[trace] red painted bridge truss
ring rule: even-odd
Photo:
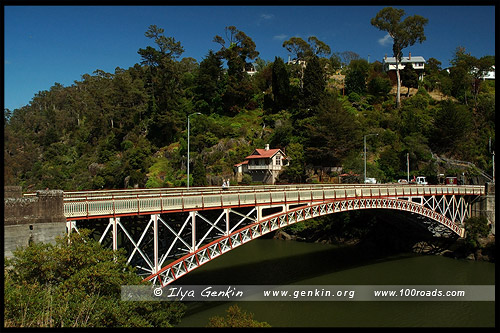
[[[464,195],[440,195],[357,198],[340,198],[324,200],[312,200],[305,202],[236,206],[224,208],[216,207],[173,211],[167,214],[163,212],[152,212],[147,223],[143,222],[140,228],[132,231],[129,223],[125,221],[127,214],[120,216],[110,217],[99,238],[99,242],[110,241],[114,250],[126,244],[128,248],[128,263],[135,265],[139,273],[156,285],[165,286],[213,259],[241,245],[268,233],[293,224],[323,215],[362,209],[388,209],[409,212],[437,222],[460,237],[464,237],[463,221],[470,216],[470,204]],[[77,220],[68,218],[68,232],[79,229]],[[176,224],[167,219],[175,214],[184,214],[178,216]]]

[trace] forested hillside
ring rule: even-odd
[[[4,109],[4,185],[21,185],[25,191],[47,188],[69,190],[112,188],[186,186],[187,168],[187,120],[190,113],[190,165],[192,186],[220,185],[222,177],[233,179],[233,165],[240,162],[256,148],[264,148],[265,144],[284,150],[292,160],[279,179],[284,183],[311,182],[315,167],[341,167],[344,173],[363,174],[363,137],[368,134],[379,134],[368,138],[368,173],[380,181],[395,181],[406,176],[407,153],[410,161],[410,173],[436,179],[437,173],[456,174],[457,170],[443,168],[435,155],[470,162],[491,174],[492,164],[491,152],[495,146],[495,82],[480,79],[494,63],[494,56],[475,58],[457,44],[449,71],[442,69],[438,60],[427,54],[424,81],[416,80],[414,70],[401,70],[402,88],[401,106],[397,108],[391,82],[379,61],[369,63],[351,51],[335,52],[314,36],[305,41],[294,37],[282,44],[296,61],[289,63],[278,57],[266,60],[259,58],[258,46],[243,32],[232,26],[214,38],[214,50],[208,50],[200,64],[194,58],[181,58],[184,50],[180,41],[165,35],[163,29],[152,25],[146,33],[152,44],[138,50],[142,61],[127,69],[117,68],[113,74],[98,69],[66,87],[56,83],[47,91],[41,91],[24,107],[13,110]],[[407,87],[417,92],[406,97]],[[249,75],[252,63],[256,73]]]

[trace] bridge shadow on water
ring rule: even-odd
[[[417,255],[411,253],[412,245],[419,240],[432,238],[430,234],[419,226],[400,222],[406,217],[391,213],[389,220],[385,215],[379,215],[376,227],[372,226],[370,232],[355,245],[340,245],[318,244],[296,241],[275,240],[271,246],[266,245],[265,239],[271,238],[267,235],[258,240],[247,243],[215,259],[174,282],[175,285],[215,284],[264,285],[280,285],[297,283],[304,280],[366,265],[399,259]],[[225,261],[222,265],[216,261]]]
[[[303,281],[317,277],[322,277],[330,274],[368,265],[386,262],[414,256],[410,253],[400,253],[384,254],[376,252],[371,245],[363,245],[335,247],[326,245],[326,249],[309,253],[293,255],[278,258],[268,259],[218,268],[210,268],[210,264],[215,264],[216,260],[224,260],[220,257],[213,262],[205,265],[174,282],[169,286],[198,285],[280,285],[299,284]],[[187,307],[185,316],[190,316],[221,305],[225,303],[231,304],[231,302],[213,301],[203,302],[184,302]],[[356,282],[332,280],[323,284],[340,285],[356,284]],[[237,248],[226,255],[239,256]],[[287,243],[291,241],[282,241],[276,240],[276,242]],[[252,245],[246,244],[241,247]],[[259,245],[257,240],[255,246]]]
[[[414,254],[379,253],[370,245],[341,246],[337,247],[325,245],[327,248],[323,250],[277,258],[267,259],[240,264],[235,264],[229,267],[209,268],[218,260],[224,260],[223,257],[214,259],[215,261],[207,264],[181,278],[173,284],[177,285],[195,285],[204,284],[223,285],[227,284],[240,285],[283,285],[296,283],[308,279],[370,264],[400,259],[406,256],[414,256]],[[236,249],[225,255],[230,255],[236,258],[240,249]],[[235,259],[226,257],[227,260]],[[246,244],[241,247],[252,245]],[[257,246],[260,244],[251,244]]]
[[[381,222],[376,231],[368,238],[355,245],[339,245],[304,243],[305,242],[266,239],[267,237],[247,243],[204,265],[174,282],[171,286],[194,285],[284,285],[295,284],[311,284],[307,280],[323,281],[319,284],[341,285],[359,284],[364,282],[346,280],[350,274],[328,275],[364,266],[409,258],[418,255],[407,250],[407,244],[415,243],[415,238],[407,235],[416,235],[418,228],[409,233],[409,224],[401,224],[395,215],[391,215],[390,223]],[[187,316],[218,306],[226,302],[187,302]],[[417,233],[424,237],[426,233]],[[373,277],[365,277],[373,281]],[[405,243],[402,247],[399,242]]]

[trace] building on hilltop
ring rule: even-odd
[[[486,80],[495,80],[495,65],[494,65],[492,66],[491,66],[490,70],[486,72],[480,77],[483,81]],[[475,68],[469,73],[472,74],[476,74],[478,70],[479,69]],[[444,69],[450,74],[451,70],[451,68],[449,67]]]
[[[264,149],[255,149],[253,153],[246,157],[244,161],[234,165],[237,180],[241,181],[243,174],[246,173],[250,174],[253,182],[262,182],[268,184],[274,184],[278,176],[282,169],[282,167],[288,165],[288,158],[281,149],[270,149],[268,143]]]
[[[423,80],[424,70],[426,60],[421,56],[412,56],[410,51],[408,57],[402,57],[401,62],[399,65],[399,70],[403,70],[407,65],[411,65],[415,69],[419,76],[419,80]],[[383,68],[384,72],[387,72],[392,82],[395,83],[397,82],[396,65],[396,57],[389,57],[388,58],[386,54],[383,61]]]

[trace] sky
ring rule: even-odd
[[[272,62],[277,55],[287,61],[290,54],[282,46],[283,42],[293,37],[307,38],[313,35],[331,47],[332,53],[352,51],[370,62],[382,61],[385,55],[392,56],[392,40],[386,33],[371,25],[370,21],[384,6],[260,6],[197,5],[183,6],[63,6],[40,6],[30,5],[16,6],[4,5],[4,107],[13,110],[29,104],[37,93],[48,90],[56,83],[68,87],[81,80],[83,74],[92,74],[97,69],[113,74],[117,67],[127,69],[142,61],[137,50],[156,44],[144,35],[150,25],[155,25],[165,30],[164,35],[173,38],[183,46],[184,52],[180,58],[191,57],[201,62],[211,50],[217,51],[221,46],[212,40],[217,35],[224,36],[226,26],[234,26],[254,40],[260,58]],[[495,54],[495,7],[491,5],[469,6],[391,6],[405,10],[406,16],[421,15],[429,20],[424,31],[426,40],[403,50],[404,55],[422,56],[426,59],[434,58],[442,62],[442,68],[448,67],[457,47],[462,46],[473,56],[478,58]]]

